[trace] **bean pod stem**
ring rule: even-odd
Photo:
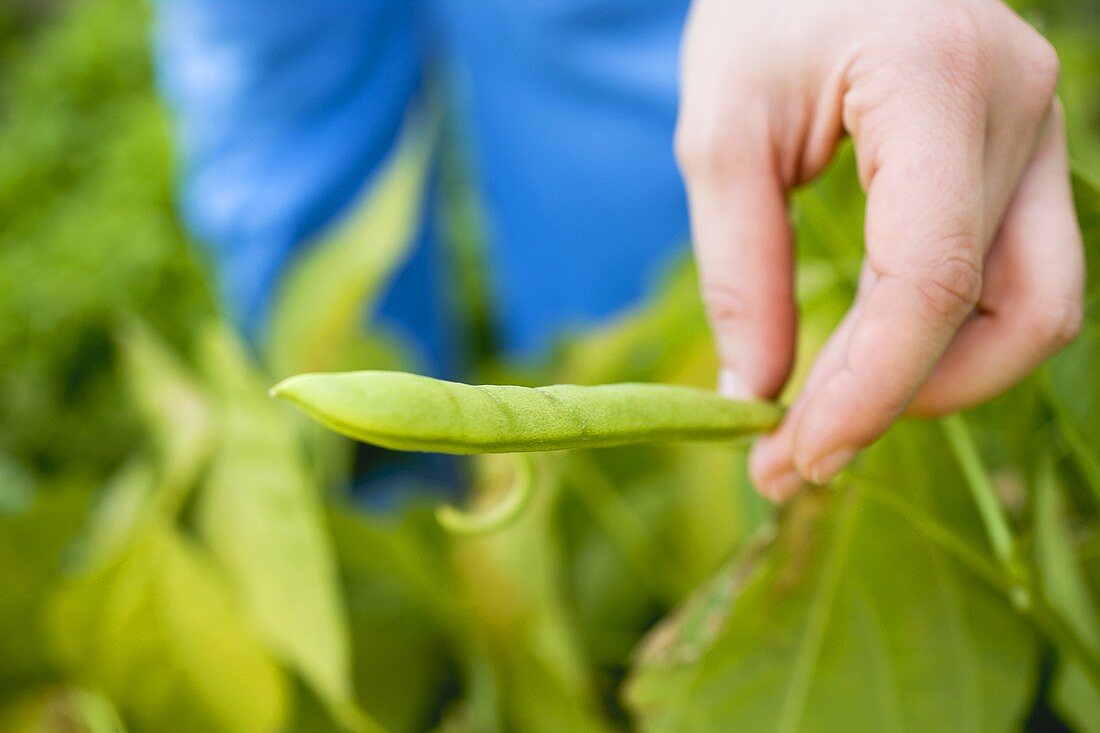
[[[492,506],[479,512],[466,511],[445,503],[438,506],[435,512],[436,519],[443,528],[456,535],[471,537],[480,536],[493,533],[511,525],[523,514],[533,496],[537,473],[530,454],[515,454],[515,473],[512,484],[505,496]]]

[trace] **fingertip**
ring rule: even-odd
[[[793,469],[771,477],[765,482],[758,485],[758,490],[760,494],[775,504],[782,504],[799,491],[805,484],[804,479]]]
[[[935,371],[930,378],[922,387],[906,409],[905,414],[910,417],[925,419],[939,419],[971,406],[970,402],[960,401],[955,393],[959,390],[952,385],[945,384]]]
[[[749,458],[749,471],[753,484],[761,495],[775,503],[781,503],[797,492],[804,482],[791,461],[791,446],[789,426],[783,425],[775,432],[758,440],[751,451]]]
[[[719,375],[718,384],[718,390],[721,395],[729,399],[738,400],[749,400],[753,399],[757,396],[750,387],[747,381],[739,374],[734,370],[730,368],[722,368]]]
[[[750,475],[754,481],[772,475],[782,468],[784,463],[790,464],[789,452],[784,452],[775,433],[757,439],[749,454],[748,466]]]
[[[708,285],[704,293],[718,357],[720,361],[719,389],[723,395],[737,399],[774,399],[785,386],[793,366],[796,344],[797,314],[788,294],[725,295],[723,300],[714,294],[719,288]],[[721,304],[733,300],[752,302],[753,306],[745,305],[735,307]],[[766,318],[750,314],[756,311],[766,314]]]
[[[871,442],[880,433],[881,409],[875,404],[862,402],[866,395],[859,392],[850,374],[840,372],[833,375],[807,405],[794,429],[791,455],[796,470],[809,483],[820,485],[828,483],[853,460],[860,449]]]
[[[853,460],[857,453],[856,449],[848,446],[841,446],[825,453],[820,457],[799,466],[799,474],[804,477],[811,483],[818,485],[826,484],[844,469]]]

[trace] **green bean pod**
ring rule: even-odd
[[[561,385],[533,388],[501,385],[474,386],[400,372],[364,371],[359,372],[304,374],[288,378],[270,390],[273,395],[289,400],[325,426],[357,440],[396,450],[465,454],[543,451],[671,441],[722,441],[769,430],[778,423],[783,411],[770,402],[729,400],[707,390],[675,385],[629,383],[594,386]]]

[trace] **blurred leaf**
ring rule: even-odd
[[[18,514],[0,515],[0,604],[0,688],[13,681],[24,681],[45,675],[49,666],[40,627],[42,606],[71,541],[79,532],[90,497],[90,492],[77,488],[55,488],[41,493],[27,510]]]
[[[811,269],[810,274],[815,280],[805,281],[805,276],[800,273],[800,294],[803,298],[816,296],[834,282],[834,277],[825,273],[834,272],[851,294],[857,281],[864,252],[863,242],[865,198],[856,171],[856,161],[853,145],[847,141],[841,144],[834,158],[823,175],[808,186],[797,191],[793,199],[794,222],[796,229],[800,263],[804,264],[819,261],[828,264],[825,272]]]
[[[364,707],[387,731],[426,731],[438,713],[454,664],[450,647],[459,614],[455,595],[446,588],[450,580],[440,548],[430,546],[422,536],[428,522],[435,522],[431,516],[405,517],[401,523],[343,512],[333,515],[334,542],[340,559],[352,637],[355,687]]]
[[[33,503],[36,492],[35,478],[29,471],[7,454],[0,452],[0,516],[19,513],[25,510]]]
[[[929,523],[951,535],[962,514],[941,525],[940,502],[958,489],[954,479],[942,481],[936,475],[931,495],[907,485],[874,490],[856,485],[802,495],[783,514],[775,538],[744,553],[738,563],[655,632],[643,651],[626,692],[644,731],[770,730],[852,730],[1003,731],[1020,724],[1034,683],[1035,641],[1032,630],[997,591],[979,581],[926,532]],[[888,442],[919,446],[908,428]],[[979,533],[971,516],[969,537]]]
[[[135,320],[130,322],[120,337],[122,365],[128,388],[150,433],[158,455],[158,467],[160,500],[170,509],[178,509],[203,468],[211,449],[214,437],[210,408],[202,387],[185,366],[147,327]]]
[[[342,574],[347,578],[382,575],[400,580],[405,592],[416,598],[417,605],[430,611],[441,625],[456,623],[455,615],[461,613],[461,599],[456,596],[460,591],[451,572],[448,541],[436,522],[431,508],[412,505],[398,517],[378,517],[336,506],[329,507],[328,519]]]
[[[618,450],[602,461],[593,452],[575,451],[559,459],[567,480],[559,511],[568,572],[570,609],[590,661],[611,671],[620,667],[649,625],[694,585],[693,580],[670,550],[668,530],[678,504],[676,475],[661,471],[625,480],[613,472],[614,464],[627,458],[636,451]]]
[[[632,381],[659,381],[657,371],[684,350],[686,345],[702,338],[709,341],[710,337],[699,295],[696,270],[692,261],[678,261],[670,270],[667,278],[652,299],[609,323],[586,333],[576,335],[562,345],[561,367],[555,379],[563,383],[592,384]]]
[[[1062,436],[1069,447],[1092,495],[1094,506],[1100,509],[1100,456],[1097,452],[1100,441],[1100,379],[1096,378],[1100,365],[1100,193],[1095,184],[1080,174],[1074,177],[1075,198],[1085,244],[1087,273],[1089,277],[1086,293],[1086,317],[1079,338],[1044,367],[1042,379],[1047,397]]]
[[[161,730],[168,720],[173,731],[242,733],[280,730],[287,717],[286,681],[249,628],[220,577],[199,550],[170,526],[152,525],[114,558],[86,569],[63,584],[50,605],[49,622],[58,658],[79,680],[105,692],[140,729]]]
[[[338,719],[353,725],[357,715],[352,702],[347,622],[337,583],[337,570],[322,514],[320,491],[305,462],[293,416],[266,395],[268,381],[255,372],[240,342],[227,330],[215,327],[208,331],[203,346],[205,365],[217,402],[218,441],[197,506],[199,530],[240,591],[248,614],[274,652],[300,672]]]
[[[99,694],[85,690],[74,688],[51,687],[24,692],[16,697],[0,701],[0,729],[7,733],[125,733],[125,728],[111,702]]]
[[[307,249],[293,265],[276,300],[271,319],[267,362],[276,377],[304,372],[340,369],[352,348],[363,339],[364,312],[373,306],[382,286],[404,260],[419,222],[422,193],[432,141],[423,121],[410,122],[388,164],[366,190],[364,201],[353,208],[351,216],[312,248]],[[356,364],[360,368],[374,364]]]
[[[1100,307],[1100,272],[1096,269],[1100,262],[1100,188],[1095,179],[1083,171],[1075,169],[1072,180],[1075,206],[1085,245],[1087,262],[1086,273],[1087,277],[1086,298],[1089,306]]]
[[[676,473],[662,485],[663,493],[677,498],[667,510],[666,541],[680,559],[678,563],[694,586],[710,577],[735,550],[753,536],[763,521],[771,515],[772,507],[768,501],[755,492],[748,478],[746,450],[739,446],[687,445],[675,447]]]
[[[123,468],[108,481],[97,497],[78,546],[81,562],[92,564],[106,561],[118,553],[150,524],[163,521],[164,517],[155,501],[157,484],[153,470],[145,463],[135,461]]]
[[[506,730],[554,733],[565,730],[602,731],[610,727],[597,703],[596,690],[564,592],[562,554],[554,518],[563,485],[553,469],[552,456],[538,462],[538,484],[527,512],[510,526],[490,536],[455,540],[455,560],[476,624],[476,630],[493,665]],[[506,491],[511,481],[511,462],[507,456],[481,456],[475,463],[479,470],[478,491],[492,497]]]
[[[120,313],[141,313],[160,334],[187,334],[186,324],[213,311],[209,291],[175,216],[166,118],[152,90],[146,4],[138,0],[37,1],[32,4],[44,19],[33,36],[22,39],[17,51],[0,62],[0,283],[0,448],[45,480],[78,479],[96,483],[123,461],[139,437],[139,427],[117,375],[111,337]]]
[[[1035,544],[1036,561],[1044,592],[1050,603],[1095,651],[1100,652],[1100,610],[1091,595],[1074,546],[1074,541],[1066,522],[1066,509],[1052,459],[1048,456],[1039,467],[1034,490]],[[1079,665],[1068,659],[1063,651],[1053,689],[1054,702],[1058,709],[1082,731],[1100,731],[1100,690],[1096,689]]]
[[[502,685],[470,604],[470,592],[458,584],[450,556],[452,539],[441,531],[431,507],[411,507],[398,518],[374,516],[335,510],[330,514],[334,537],[349,597],[355,652],[357,689],[368,710],[393,729],[420,730],[411,724],[419,715],[421,724],[430,713],[444,715],[438,730],[484,733],[507,730],[501,717]],[[384,642],[370,653],[384,655],[377,660],[360,654],[360,644],[376,644],[377,622],[399,612],[402,604],[407,602],[412,626],[398,634],[421,634],[412,645],[427,645],[429,664],[423,664],[424,657],[398,662],[390,673],[385,654],[399,652]],[[442,671],[438,665],[446,664],[445,671],[461,674],[464,697],[459,701],[450,700],[459,689],[430,690],[428,682]],[[386,594],[379,608],[364,595],[381,591]],[[436,645],[446,640],[447,660],[441,660]],[[399,692],[390,691],[393,685],[409,687]],[[442,707],[423,708],[429,702]]]

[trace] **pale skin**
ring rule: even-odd
[[[723,367],[719,388],[729,397],[775,398],[785,386],[792,366],[797,323],[793,295],[793,246],[786,194],[822,173],[844,135],[854,140],[860,180],[867,193],[865,258],[855,303],[820,353],[781,426],[754,446],[749,469],[761,493],[782,502],[806,483],[826,483],[902,415],[941,416],[979,403],[1009,388],[1076,337],[1083,315],[1084,261],[1080,231],[1074,213],[1061,115],[1055,94],[1059,70],[1055,49],[1035,30],[999,0],[786,0],[778,4],[737,0],[696,0],[688,20],[682,58],[682,99],[676,139],[677,156],[686,182],[701,285]]]

